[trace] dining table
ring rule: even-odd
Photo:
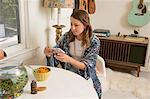
[[[46,87],[46,90],[42,91],[38,91],[37,94],[31,94],[31,84],[32,80],[36,80],[33,74],[33,70],[27,66],[26,69],[28,73],[28,78],[29,78],[27,83],[23,90],[23,94],[22,92],[21,96],[17,97],[17,99],[99,99],[97,94],[92,84],[84,78],[77,74],[68,70],[62,69],[63,68],[52,67],[48,67],[52,70],[50,70],[50,74],[47,80],[46,81],[42,81],[38,82],[37,80],[37,86],[40,87]],[[31,67],[36,69],[37,68],[41,66],[39,65],[31,65]]]

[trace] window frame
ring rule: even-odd
[[[29,17],[28,12],[29,14],[28,7],[28,0],[18,0],[19,12],[20,31],[19,36],[20,34],[20,43],[19,43],[15,45],[10,46],[2,49],[5,51],[6,51],[8,58],[9,56],[10,55],[15,54],[17,52],[21,50],[27,49],[29,45],[30,44],[26,41],[29,41],[25,38],[28,38],[29,34],[28,36],[29,30],[29,26],[28,15]]]

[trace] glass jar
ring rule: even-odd
[[[21,95],[21,94],[23,90],[23,89],[27,83],[28,79],[28,77],[26,69],[20,62],[12,61],[10,62],[0,62],[0,99],[6,99],[10,98],[11,99],[20,95]]]

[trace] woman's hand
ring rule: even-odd
[[[48,57],[50,57],[52,54],[52,48],[48,47],[45,47],[44,52],[44,54]]]
[[[64,53],[60,53],[62,52],[58,53],[55,55],[54,56],[56,59],[62,62],[66,62],[70,63],[72,58],[66,54]]]
[[[84,68],[87,66],[82,62],[78,61],[75,59],[74,59],[68,55],[64,53],[60,53],[62,52],[58,53],[55,55],[54,56],[56,59],[62,62],[66,62],[73,65],[75,67],[79,69],[84,70]]]

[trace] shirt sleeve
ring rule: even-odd
[[[100,41],[96,38],[91,42],[91,46],[85,50],[83,58],[81,61],[82,62],[86,65],[85,69],[84,70],[84,76],[87,80],[89,77],[95,77],[91,75],[95,75],[94,71],[95,73],[95,69],[97,56],[99,53],[100,45]]]

